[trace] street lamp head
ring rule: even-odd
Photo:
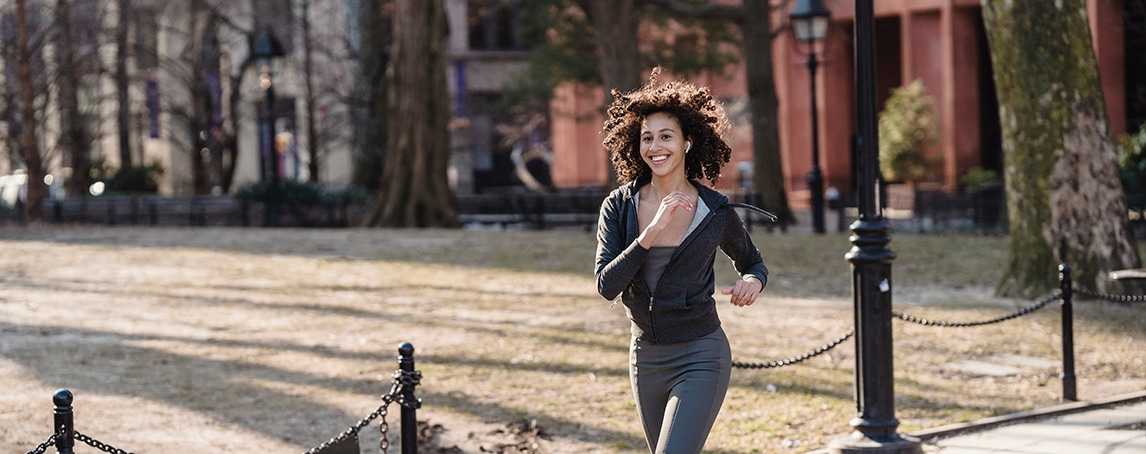
[[[252,53],[254,58],[259,62],[260,66],[266,66],[276,59],[286,56],[286,51],[281,43],[270,29],[264,29],[257,37],[253,45]]]
[[[789,15],[791,27],[798,42],[812,44],[823,39],[826,35],[830,19],[830,12],[821,0],[798,0],[793,7]]]

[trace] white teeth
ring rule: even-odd
[[[656,156],[650,157],[650,161],[651,160],[655,163],[661,163],[668,160],[668,156],[663,155],[661,156]]]

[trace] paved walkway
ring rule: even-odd
[[[979,454],[994,453],[1025,454],[1146,454],[1146,390],[1096,401],[1072,403],[1035,411],[986,419],[969,423],[947,426],[909,434],[924,439],[924,453],[961,454]]]

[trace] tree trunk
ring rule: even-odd
[[[761,199],[757,202],[761,208],[772,211],[781,218],[781,222],[792,223],[794,218],[787,201],[781,157],[778,124],[778,102],[773,74],[771,45],[772,35],[770,15],[771,7],[768,1],[743,1],[743,20],[739,23],[742,34],[748,93],[751,112],[754,163],[753,182],[754,189]]]
[[[63,127],[61,138],[61,147],[69,162],[72,171],[65,184],[67,194],[73,196],[87,195],[90,184],[90,169],[89,144],[82,115],[79,108],[78,93],[79,81],[75,50],[71,28],[70,2],[66,0],[56,0],[55,20],[57,27],[56,42],[58,103]]]
[[[47,188],[43,181],[45,174],[38,142],[35,100],[36,89],[33,78],[32,65],[32,50],[30,46],[26,0],[17,0],[16,5],[18,68],[21,105],[20,153],[24,161],[27,173],[25,208],[26,221],[33,222],[41,220],[43,213],[43,202],[47,195]]]
[[[597,40],[597,45],[601,61],[602,80],[605,91],[605,106],[612,102],[611,90],[615,89],[625,93],[640,87],[642,66],[638,44],[638,31],[639,17],[634,0],[580,0],[580,6],[593,26]],[[615,187],[618,183],[615,173],[609,172],[609,187]]]
[[[130,0],[118,0],[117,5],[118,22],[120,26],[115,29],[116,47],[114,80],[116,88],[117,102],[117,123],[119,143],[120,169],[133,166],[130,142],[130,129],[131,107],[129,101],[129,82],[126,63],[129,53],[127,36],[131,5]]]
[[[358,57],[359,73],[355,89],[357,95],[352,102],[355,136],[355,162],[352,178],[353,185],[373,190],[380,190],[385,163],[388,130],[386,109],[387,87],[385,72],[390,62],[389,50],[393,41],[393,22],[391,16],[393,4],[390,0],[360,2],[359,23],[360,36]]]
[[[1083,0],[1048,2],[1041,0],[983,1],[983,11],[1000,107],[1010,234],[1009,262],[996,292],[1003,296],[1039,297],[1057,288],[1057,265],[1060,261],[1072,266],[1077,287],[1098,291],[1106,289],[1110,270],[1141,266],[1136,246],[1128,228],[1124,197],[1119,178],[1115,151],[1109,135],[1106,111]]]
[[[302,42],[304,62],[303,76],[305,93],[306,125],[307,146],[310,158],[308,164],[309,182],[320,182],[320,163],[319,150],[322,145],[317,131],[316,106],[317,98],[314,87],[313,48],[311,33],[311,26],[309,14],[310,0],[303,0],[301,6],[301,14]]]
[[[394,19],[394,63],[389,81],[391,97],[388,106],[390,125],[388,150],[379,199],[368,219],[369,225],[391,227],[456,227],[458,223],[455,197],[446,177],[450,155],[448,125],[449,103],[445,73],[445,56],[448,27],[442,0],[398,0]]]

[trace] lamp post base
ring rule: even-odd
[[[903,437],[894,433],[882,436],[877,439],[870,437],[859,431],[855,431],[848,438],[838,439],[831,442],[827,451],[831,454],[869,454],[873,453],[886,454],[921,454],[922,450],[921,443],[916,439],[909,437]]]

